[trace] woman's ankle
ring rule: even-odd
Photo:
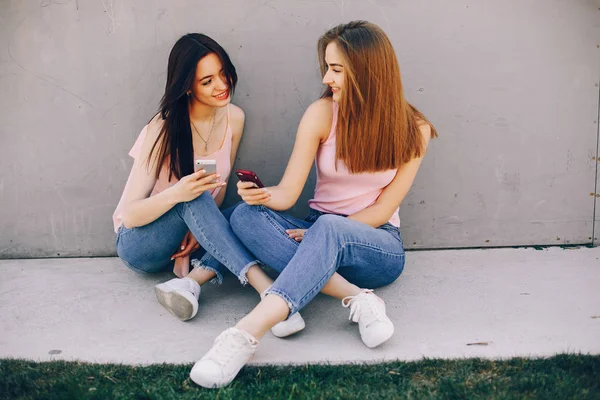
[[[216,277],[216,273],[213,271],[207,269],[199,268],[194,268],[186,277],[195,281],[200,285],[202,285],[208,282]]]
[[[286,302],[280,297],[276,295],[269,295],[264,298],[253,310],[236,324],[236,328],[244,331],[250,334],[259,340],[274,326],[288,317],[290,310]]]
[[[349,282],[345,279],[336,273],[325,286],[321,290],[322,293],[340,300],[349,296],[353,296],[357,295],[362,292],[362,289],[355,285]]]
[[[250,284],[260,295],[272,285],[273,281],[262,269],[258,264],[256,264],[249,268],[246,274],[247,279]]]
[[[268,328],[266,331],[257,327],[254,325],[250,323],[245,322],[241,319],[234,327],[249,334],[253,336],[256,340],[260,341],[264,335],[265,335],[268,330]]]

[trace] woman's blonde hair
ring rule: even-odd
[[[408,103],[404,97],[399,66],[392,44],[384,31],[375,24],[364,21],[354,21],[334,27],[328,31],[318,41],[318,51],[321,70],[323,77],[328,69],[325,59],[325,50],[330,43],[335,43],[342,57],[346,81],[339,104],[338,119],[336,131],[336,160],[343,160],[351,173],[372,172],[395,169],[414,158],[423,155],[424,145],[419,126],[424,123],[431,125],[431,137],[437,137],[437,131],[424,115]],[[332,97],[331,88],[327,87],[322,97]]]

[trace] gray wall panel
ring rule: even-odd
[[[60,0],[14,1],[0,0],[0,251],[0,258],[115,254],[111,218],[132,162],[126,154],[144,124],[154,113],[163,90],[168,52],[178,36],[195,30],[209,34],[225,46],[237,67],[241,79],[234,101],[246,111],[247,123],[236,166],[255,170],[267,184],[275,184],[283,173],[302,112],[321,93],[315,48],[317,38],[330,26],[356,18],[376,22],[390,34],[400,61],[407,98],[429,116],[440,132],[440,140],[434,141],[401,211],[403,237],[408,247],[421,248],[578,243],[591,243],[595,179],[600,59],[600,0],[585,0],[448,2],[439,0],[421,1],[224,1]],[[302,216],[315,184],[313,174],[293,212]],[[236,201],[235,188],[229,187],[227,203]]]

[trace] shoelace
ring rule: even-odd
[[[373,290],[369,289],[364,289],[361,293],[355,296],[351,296],[345,297],[342,301],[342,305],[346,308],[350,307],[350,314],[349,319],[354,322],[358,322],[360,321],[367,326],[376,321],[382,319],[383,315],[381,308],[376,302],[379,302],[378,298],[373,294]]]
[[[243,345],[233,331],[227,330],[216,338],[213,346],[206,356],[206,358],[211,360],[224,367],[236,354],[238,354]]]

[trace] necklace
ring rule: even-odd
[[[216,108],[214,112],[213,111],[211,130],[210,128],[209,134],[207,139],[206,139],[201,135],[193,121],[190,120],[191,123],[195,131],[205,144],[205,151],[208,151],[208,143],[212,134],[215,123],[216,117],[215,119],[216,113]]]

